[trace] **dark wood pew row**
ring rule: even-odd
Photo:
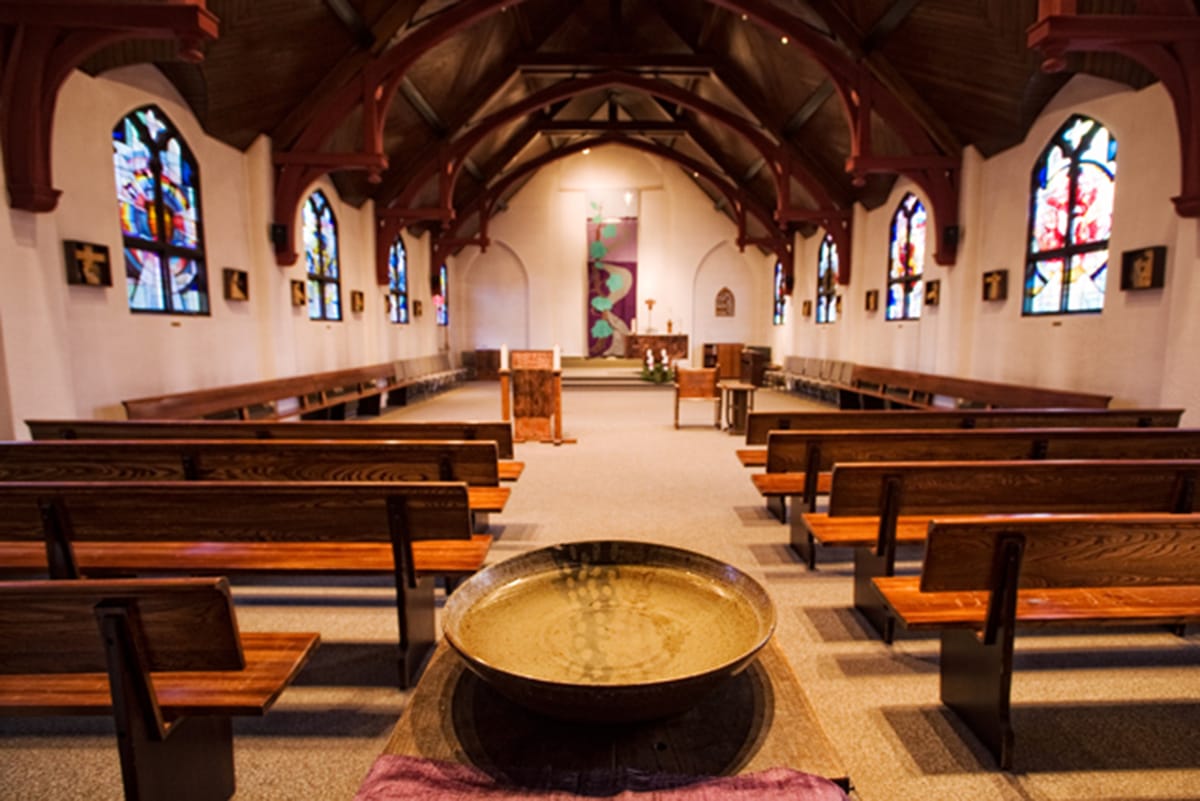
[[[399,630],[399,686],[410,687],[437,638],[434,617],[434,575],[468,576],[482,567],[492,541],[488,535],[472,535],[466,484],[445,482],[239,482],[0,482],[0,574],[48,573],[52,578],[150,574],[220,575],[257,574],[388,575],[394,579]]]
[[[828,494],[831,470],[838,463],[885,461],[1008,460],[1035,459],[1200,459],[1200,429],[1154,428],[1035,428],[1013,429],[984,428],[980,429],[928,429],[825,431],[774,431],[768,436],[766,473],[754,473],[750,477],[774,515],[786,523],[786,499],[790,496],[804,508],[815,512],[818,494]]]
[[[468,371],[452,366],[448,353],[433,355],[371,365],[137,398],[122,401],[128,419],[256,419],[273,420],[294,417],[306,419],[346,419],[348,407],[353,406],[357,415],[378,415],[384,402],[403,405],[411,392],[436,391],[465,379]]]
[[[1014,736],[1010,712],[1014,636],[1019,627],[1170,626],[1179,628],[1200,621],[1200,514],[1148,515],[1115,514],[1035,517],[980,517],[930,521],[921,576],[880,577],[873,580],[889,614],[908,629],[941,632],[940,682],[942,702],[959,716],[1006,770],[1013,768]],[[1118,733],[1097,732],[1097,736],[1122,736]]]
[[[849,382],[835,382],[839,405],[841,409],[943,408],[1107,408],[1112,396],[1099,394],[925,373],[910,370],[854,364]]]
[[[63,440],[0,442],[0,481],[144,480],[273,481],[456,481],[466,482],[476,532],[486,532],[490,514],[502,512],[511,494],[511,488],[500,486],[494,442],[406,441],[244,440]]]
[[[1092,409],[1081,409],[870,410],[864,411],[753,411],[748,414],[745,444],[749,446],[766,446],[769,432],[777,430],[943,428],[1105,427],[1110,428],[1139,427],[1178,427],[1183,409]],[[765,466],[765,449],[744,449],[737,452],[745,466]]]
[[[525,466],[514,460],[512,423],[502,421],[451,421],[373,422],[368,424],[352,421],[305,421],[287,422],[255,421],[97,420],[26,420],[33,440],[68,439],[72,440],[199,439],[251,439],[444,440],[465,441],[488,440],[496,442],[502,480],[516,480]]]
[[[11,715],[113,715],[125,798],[146,801],[169,801],[183,797],[215,801],[233,796],[235,789],[232,716],[263,716],[303,667],[320,638],[316,633],[240,632],[226,579],[74,580],[0,583],[0,713]]]
[[[1197,511],[1196,485],[1200,475],[1200,460],[1114,460],[1072,461],[1038,461],[946,462],[909,462],[842,464],[834,466],[828,512],[793,514],[791,522],[791,545],[807,562],[810,544],[855,548],[854,605],[889,644],[894,635],[894,620],[887,611],[872,581],[876,577],[894,575],[898,546],[923,544],[929,521],[933,516],[1034,513],[1129,513],[1142,512],[1187,513]]]

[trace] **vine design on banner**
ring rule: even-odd
[[[587,317],[588,321],[588,355],[594,357],[611,356],[622,357],[626,356],[626,339],[630,332],[630,326],[636,315],[637,219],[632,217],[604,218],[598,204],[592,203],[592,215],[587,222],[588,268]]]

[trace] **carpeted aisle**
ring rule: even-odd
[[[733,452],[743,440],[712,428],[710,408],[686,403],[681,431],[672,427],[672,392],[665,388],[579,389],[564,391],[564,432],[579,441],[573,445],[517,444],[516,457],[527,464],[504,514],[493,517],[493,561],[552,542],[597,538],[645,539],[690,548],[734,564],[762,580],[778,606],[780,643],[855,782],[858,797],[867,801],[1135,799],[1174,801],[1200,798],[1200,638],[1159,632],[1104,632],[1019,638],[1014,696],[1017,733],[1016,772],[1005,775],[938,701],[937,639],[902,635],[891,648],[869,635],[851,609],[849,553],[824,552],[817,572],[807,572],[787,547],[788,529],[769,517]],[[239,799],[351,798],[407,699],[395,688],[390,648],[397,626],[386,582],[351,581],[239,582],[235,589],[242,629],[319,629],[324,641],[315,661],[267,718],[235,724]],[[110,724],[98,721],[0,718],[0,797],[7,799],[121,798]],[[477,382],[385,414],[386,419],[499,419],[498,383]],[[757,408],[800,408],[810,403],[775,391],[759,390]]]

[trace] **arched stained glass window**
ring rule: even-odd
[[[398,234],[389,249],[388,260],[389,293],[388,298],[388,311],[391,322],[401,324],[408,324],[409,318],[407,280],[407,257],[405,248],[401,238]]]
[[[1102,311],[1105,292],[1115,184],[1117,143],[1105,127],[1093,119],[1077,115],[1070,118],[1054,136],[1037,161],[1032,176],[1029,234],[1025,279],[1023,314],[1030,315]]]
[[[132,311],[184,314],[209,314],[208,286],[201,215],[199,176],[195,157],[169,120],[157,107],[150,105],[131,112],[118,123],[112,133],[114,169],[121,224],[129,306]]]
[[[887,299],[885,318],[889,320],[920,319],[923,295],[922,277],[926,248],[926,230],[927,214],[924,206],[914,194],[908,192],[901,201],[892,219],[890,236]]]
[[[784,324],[785,315],[786,287],[786,282],[782,263],[777,261],[774,271],[773,294],[773,324],[777,326]]]
[[[448,326],[448,277],[446,264],[442,263],[439,268],[437,278],[437,284],[438,290],[433,299],[435,306],[436,321],[438,326]]]
[[[307,298],[309,319],[341,321],[339,261],[337,227],[336,221],[325,194],[318,189],[308,197],[302,207],[303,233],[308,289]]]
[[[818,257],[818,268],[816,322],[822,324],[835,322],[838,314],[837,293],[837,281],[839,260],[837,248],[831,235],[827,233],[820,246]]]

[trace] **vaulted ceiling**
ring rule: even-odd
[[[466,242],[486,242],[487,223],[541,166],[587,146],[618,141],[676,163],[737,225],[742,243],[779,251],[797,228],[806,233],[821,225],[846,241],[852,204],[882,204],[898,174],[911,177],[930,197],[939,228],[938,259],[953,261],[961,150],[971,145],[987,156],[1019,142],[1046,102],[1074,72],[1087,72],[1140,89],[1156,77],[1122,54],[1089,52],[1065,55],[1067,71],[1050,74],[1038,69],[1044,55],[1027,46],[1028,29],[1038,21],[1037,0],[345,0],[206,0],[220,31],[202,44],[203,60],[183,61],[174,41],[129,38],[94,50],[81,66],[93,74],[130,63],[153,61],[173,82],[209,135],[243,150],[262,134],[272,138],[276,168],[276,250],[282,264],[295,255],[288,228],[302,193],[315,177],[330,174],[344,200],[357,205],[371,197],[386,231],[408,226],[436,233],[441,256]],[[1108,15],[1139,12],[1137,0],[1079,0],[1078,9]],[[1196,3],[1164,0],[1178,14],[1196,16]],[[128,0],[100,4],[137,13]]]

